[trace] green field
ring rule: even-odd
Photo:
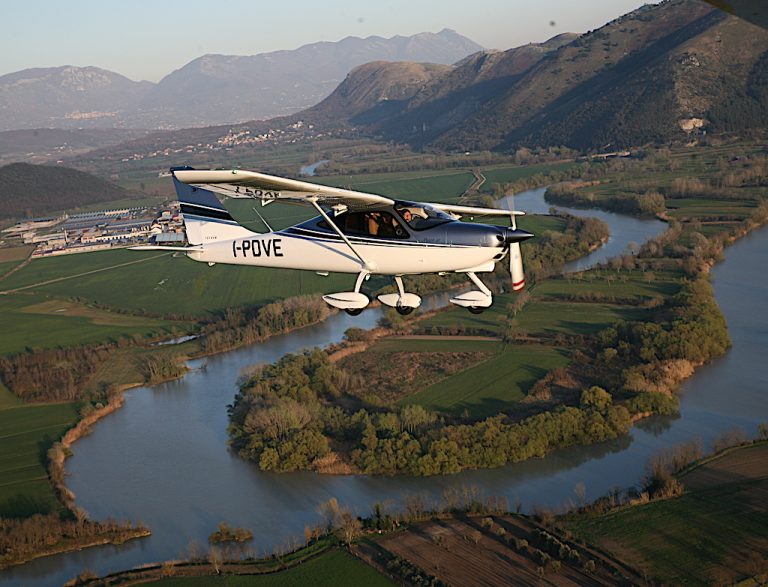
[[[674,295],[680,289],[680,274],[660,271],[650,272],[646,275],[639,271],[622,271],[618,273],[606,270],[601,272],[593,270],[582,274],[570,274],[565,276],[551,278],[536,284],[535,289],[536,296],[543,296],[559,298],[596,294],[611,298],[626,300],[648,297]],[[611,282],[605,279],[605,275],[611,275]]]
[[[296,295],[333,291],[350,286],[353,280],[352,276],[334,275],[325,278],[310,272],[221,265],[210,266],[183,257],[164,254],[156,255],[124,250],[117,250],[39,259],[1,283],[8,290],[23,287],[28,291],[63,297],[77,297],[111,307],[153,313],[194,315],[204,316],[230,306],[256,305]],[[125,263],[138,260],[136,264],[120,267]]]
[[[366,564],[341,550],[333,550],[318,557],[286,570],[262,575],[220,576],[212,576],[188,578],[172,578],[143,584],[164,587],[202,587],[210,585],[218,585],[230,587],[303,587],[310,585],[314,587],[355,587],[362,586],[381,587],[393,585],[388,579]]]
[[[427,202],[453,202],[469,187],[474,180],[474,176],[466,171],[458,171],[452,174],[437,174],[429,176],[416,178],[397,178],[397,173],[390,178],[378,182],[364,181],[357,182],[353,179],[350,183],[351,188],[378,194],[394,198]]]
[[[536,345],[510,345],[501,353],[479,364],[473,366],[437,383],[399,402],[405,404],[418,404],[434,410],[460,415],[466,410],[472,417],[482,417],[494,415],[507,409],[513,404],[524,398],[529,388],[550,370],[568,363],[567,353],[562,349]]]
[[[765,498],[768,482],[764,472],[767,453],[765,444],[738,449],[706,464],[713,471],[705,482],[679,497],[626,508],[603,515],[579,515],[565,518],[566,526],[580,537],[604,548],[642,569],[656,582],[671,585],[694,585],[731,584],[732,580],[753,574],[749,558],[753,552],[764,553],[768,538],[768,511]],[[695,468],[690,475],[700,473]],[[738,459],[748,461],[739,465]],[[686,475],[681,480],[686,485]]]
[[[9,296],[0,296],[0,317],[3,323],[3,335],[0,339],[0,354],[21,352],[27,349],[77,345],[105,341],[112,341],[133,335],[152,336],[163,336],[176,332],[188,332],[192,326],[190,322],[162,320],[114,313],[73,301],[52,299],[36,294],[20,294]]]
[[[666,203],[670,216],[679,219],[683,218],[693,220],[702,217],[708,217],[733,216],[739,219],[747,218],[756,207],[757,203],[750,200],[741,200],[706,198],[681,198],[679,199],[668,199]]]
[[[0,263],[0,278],[16,266],[20,264],[21,261],[5,261]]]
[[[645,311],[634,307],[600,303],[556,302],[538,301],[534,300],[525,305],[524,309],[516,315],[516,325],[528,334],[592,334],[618,320],[637,320],[645,317]],[[507,311],[506,306],[512,302],[516,294],[495,295],[494,305],[480,315],[474,315],[461,308],[453,308],[439,313],[420,322],[420,327],[425,330],[430,327],[457,328],[468,332],[487,333],[493,335],[503,335],[507,324]]]
[[[0,381],[0,410],[4,410],[4,409],[17,406],[21,404],[21,400],[15,395],[6,387]]]
[[[0,391],[0,516],[13,517],[30,515],[39,512],[55,511],[61,507],[54,495],[48,479],[45,465],[47,449],[75,422],[77,415],[74,403],[65,403],[38,405],[20,405],[8,396],[9,392],[3,387]]]
[[[494,183],[507,183],[533,176],[538,173],[548,173],[552,171],[564,171],[577,165],[577,162],[563,162],[561,163],[552,163],[523,166],[495,166],[481,167],[480,170],[486,178],[486,182],[482,189],[487,190]]]
[[[647,311],[633,307],[612,305],[608,304],[550,302],[535,301],[526,305],[524,309],[517,316],[517,325],[526,332],[533,334],[593,334],[614,322],[622,320],[643,320],[647,315]]]
[[[456,307],[452,307],[437,313],[419,322],[419,330],[427,330],[431,327],[452,328],[457,328],[468,333],[478,333],[501,336],[506,327],[507,311],[506,306],[513,302],[515,294],[494,295],[494,304],[481,314],[472,314],[465,309]]]

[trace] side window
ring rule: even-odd
[[[343,233],[350,235],[389,238],[408,238],[409,234],[400,221],[391,213],[384,211],[371,211],[367,212],[348,212],[335,217],[334,221]],[[317,224],[324,228],[330,228],[324,220]]]
[[[390,213],[381,211],[383,212],[370,212],[362,213],[365,217],[367,232],[368,236],[376,236],[384,238],[408,238],[408,234],[400,222]]]

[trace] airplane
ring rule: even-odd
[[[402,277],[406,275],[465,273],[476,289],[454,296],[449,302],[478,314],[493,304],[493,294],[478,277],[477,273],[493,271],[497,262],[509,254],[512,289],[519,292],[525,285],[520,244],[534,235],[516,227],[516,217],[524,212],[459,205],[408,201],[238,169],[224,170],[203,170],[185,166],[170,168],[185,224],[188,246],[141,245],[134,250],[165,250],[182,251],[191,259],[213,265],[219,263],[315,271],[323,276],[333,272],[357,274],[353,291],[323,295],[324,302],[351,315],[359,315],[370,303],[369,297],[360,291],[363,283],[372,275],[391,275],[397,287],[397,293],[378,295],[378,301],[405,316],[422,304],[420,296],[405,291]],[[231,198],[260,200],[262,207],[276,201],[305,204],[315,208],[319,216],[282,230],[273,231],[262,217],[268,232],[257,233],[239,224],[221,202]],[[507,216],[511,221],[510,227],[461,222],[462,216]]]

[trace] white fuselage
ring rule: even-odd
[[[360,273],[364,268],[362,262],[345,242],[330,239],[298,237],[278,232],[271,232],[202,244],[202,250],[188,252],[188,257],[201,262],[297,269],[321,272]],[[502,249],[494,247],[426,244],[422,243],[394,243],[390,241],[375,244],[355,243],[353,248],[366,262],[368,272],[386,275],[399,275],[461,271],[492,271]]]

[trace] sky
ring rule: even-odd
[[[307,0],[216,0],[1,0],[0,5],[0,75],[32,67],[54,67],[63,65],[96,66],[120,73],[134,80],[156,81],[201,55],[209,53],[247,55],[297,47],[319,41],[336,41],[348,36],[407,36],[421,32],[438,32],[444,28],[451,28],[487,48],[506,49],[531,42],[539,42],[563,32],[586,32],[646,3],[639,0],[454,0],[327,0],[311,2]]]

